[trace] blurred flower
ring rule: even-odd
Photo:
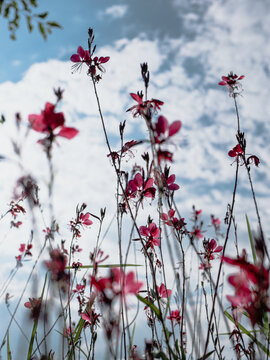
[[[171,310],[170,316],[167,317],[167,319],[171,320],[179,324],[181,320],[180,311],[178,310],[173,310],[172,312]]]
[[[30,125],[32,129],[38,132],[43,132],[48,133],[48,138],[43,139],[39,141],[41,144],[45,144],[47,140],[48,141],[52,142],[56,136],[64,137],[68,139],[72,139],[78,134],[78,130],[74,128],[70,127],[65,127],[64,125],[65,121],[63,112],[57,113],[54,112],[55,107],[56,106],[48,102],[45,104],[45,108],[40,115],[30,114],[28,118]],[[53,131],[58,128],[60,128],[59,132],[56,135]]]

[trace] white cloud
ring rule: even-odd
[[[114,5],[107,8],[102,12],[100,12],[100,14],[102,17],[105,16],[109,16],[113,18],[114,19],[122,18],[127,13],[128,7],[127,5]]]

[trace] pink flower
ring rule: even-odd
[[[41,298],[36,299],[34,298],[29,298],[29,301],[24,304],[25,307],[31,310],[31,315],[34,320],[37,320],[39,316],[41,308]]]
[[[147,238],[147,242],[145,246],[147,248],[145,249],[152,248],[153,250],[154,246],[160,246],[160,230],[156,225],[155,223],[151,222],[148,227],[144,226],[140,226],[139,231],[141,235]]]
[[[179,324],[181,320],[180,311],[178,310],[173,310],[172,312],[171,310],[170,316],[167,317],[167,319],[171,320]]]
[[[77,50],[77,54],[73,54],[70,58],[70,60],[76,64],[72,67],[77,70],[78,70],[84,62],[88,67],[88,74],[95,77],[97,69],[101,71],[101,72],[105,72],[105,70],[102,65],[103,64],[109,61],[110,57],[96,57],[92,58],[93,52],[90,57],[90,55],[88,50],[84,50],[80,45]]]
[[[135,294],[139,291],[143,284],[142,282],[136,280],[134,271],[132,271],[126,274],[121,269],[117,268],[113,268],[110,272],[110,277],[106,278],[102,278],[98,280],[93,276],[91,278],[91,285],[95,287],[98,292],[102,293],[103,298],[111,301],[119,295],[124,298],[130,294]]]
[[[164,142],[174,135],[180,130],[181,126],[181,121],[174,121],[170,126],[167,119],[163,116],[159,116],[157,122],[154,126],[155,134],[155,142],[159,144]]]
[[[133,198],[137,195],[139,195],[141,200],[144,197],[149,197],[153,199],[154,199],[156,190],[153,186],[154,180],[153,178],[150,178],[145,181],[144,182],[143,176],[139,173],[137,173],[134,177],[134,179],[133,179],[128,182],[128,186],[126,190],[126,195],[131,198]]]
[[[103,316],[101,314],[97,314],[93,309],[90,309],[90,311],[86,311],[80,315],[83,320],[85,320],[86,324],[89,324],[95,326],[100,321],[99,318],[99,317]]]
[[[20,244],[19,252],[25,253],[24,252],[26,248],[26,244],[22,243],[24,244]]]
[[[252,155],[247,158],[247,163],[248,165],[253,163],[253,165],[254,163],[256,167],[258,167],[260,163],[260,161],[258,157],[254,155]]]
[[[130,93],[130,95],[137,103],[137,105],[135,105],[128,109],[127,112],[130,111],[134,112],[133,113],[134,118],[138,115],[142,115],[147,116],[149,111],[150,112],[155,112],[161,108],[159,107],[165,104],[161,101],[156,99],[149,100],[147,101],[143,101],[143,94],[138,92],[137,94],[133,93]]]
[[[208,260],[209,261],[214,259],[214,255],[213,254],[221,252],[223,250],[223,246],[217,246],[217,243],[215,239],[211,239],[211,241],[208,240],[203,243],[205,251],[204,256],[204,258]]]
[[[217,232],[218,230],[219,232],[221,222],[219,218],[215,218],[214,215],[211,215],[211,220],[212,224]]]
[[[230,96],[235,95],[236,95],[240,92],[237,93],[237,91],[241,91],[242,87],[241,83],[239,81],[243,79],[246,76],[242,75],[238,77],[235,73],[234,75],[233,72],[231,72],[227,75],[229,76],[222,76],[222,81],[218,84],[222,86],[227,86],[229,93]]]
[[[161,298],[167,298],[171,296],[172,290],[166,289],[165,285],[163,284],[162,283],[160,287],[158,286],[157,285],[158,296]]]
[[[89,51],[83,49],[82,46],[79,46],[77,50],[77,54],[73,54],[70,58],[71,61],[75,63],[85,62],[89,62],[90,60],[90,58]]]
[[[238,143],[233,149],[228,152],[228,155],[231,157],[235,157],[239,158],[238,157],[243,155],[243,151],[240,145]]]
[[[195,237],[196,238],[202,238],[204,237],[200,229],[199,228],[195,228],[193,232],[191,232],[191,235]]]
[[[171,209],[168,212],[168,214],[164,213],[161,214],[161,218],[165,223],[165,224],[169,226],[173,226],[176,230],[179,230],[185,225],[184,218],[179,219],[175,217],[174,218],[175,210]]]
[[[44,261],[44,263],[47,268],[51,273],[51,277],[53,281],[61,281],[63,284],[63,290],[65,290],[65,286],[69,281],[69,274],[65,272],[65,270],[67,263],[67,256],[57,248],[53,249],[50,253],[50,260]]]
[[[158,159],[158,163],[161,164],[161,161],[166,161],[173,162],[173,153],[170,152],[165,150],[161,150],[161,148],[159,148],[157,152]]]
[[[38,132],[44,132],[49,134],[52,139],[57,136],[66,137],[64,138],[70,139],[74,138],[78,134],[78,130],[74,128],[64,126],[65,121],[63,112],[57,113],[54,112],[55,106],[47,101],[44,111],[39,115],[34,114],[30,114],[28,118],[32,129]],[[59,132],[56,134],[53,133],[53,131],[58,128],[60,128]],[[45,141],[45,139],[40,141],[41,143]]]
[[[76,287],[77,288],[73,290],[74,293],[78,293],[83,294],[85,289],[85,285],[77,284]]]
[[[80,220],[83,225],[88,226],[92,225],[93,223],[94,222],[89,219],[90,215],[90,213],[86,213],[86,214],[81,213],[80,216]]]
[[[246,252],[243,250],[243,255],[235,259],[224,257],[221,259],[231,265],[239,267],[240,271],[239,273],[232,275],[228,278],[230,284],[235,288],[235,292],[234,296],[228,294],[227,298],[231,303],[233,307],[239,307],[246,310],[253,326],[257,323],[262,323],[265,313],[270,311],[268,295],[269,285],[269,269],[266,269],[262,264],[256,265],[250,263],[246,261]]]

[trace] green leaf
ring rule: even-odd
[[[202,360],[206,359],[216,351],[214,350],[211,351],[204,356],[203,356],[197,360]]]
[[[250,226],[247,214],[246,215],[245,214],[246,218],[246,219],[248,231],[250,243],[252,252],[253,260],[254,264],[256,264],[257,258],[256,259],[256,254],[254,242]]]
[[[28,15],[26,16],[27,24],[29,32],[32,32],[33,29],[32,20],[31,16]]]
[[[267,349],[256,337],[252,335],[251,331],[247,330],[241,323],[237,322],[237,327],[245,334],[256,343],[258,347],[260,347],[269,357],[270,353]],[[227,318],[235,324],[234,318],[225,310],[224,313]]]
[[[32,357],[32,353],[34,341],[37,330],[39,318],[39,316],[35,319],[34,323],[30,340],[28,351],[27,360],[30,360]],[[45,278],[41,295],[41,305],[42,303],[42,302],[45,290],[47,279],[47,272]]]
[[[6,120],[3,114],[1,114],[0,123],[3,124]]]
[[[4,15],[3,13],[4,18],[8,18],[9,14],[9,12],[11,5],[7,5],[4,9]]]
[[[37,7],[37,1],[35,0],[30,0],[30,4],[35,7]]]
[[[56,22],[52,21],[48,21],[47,24],[48,25],[52,27],[56,27],[61,29],[63,27],[61,25]]]
[[[44,25],[40,22],[38,22],[38,24],[39,30],[45,41],[47,38],[47,37]]]
[[[28,6],[27,2],[25,0],[21,0],[22,3],[24,8],[24,11],[30,12],[31,11]]]
[[[159,310],[153,303],[137,294],[138,295],[136,295],[139,301],[140,301],[151,308],[156,315],[159,320],[162,321],[162,316],[160,311]]]
[[[40,18],[44,19],[48,16],[48,12],[44,12],[44,13],[37,14],[36,16]]]

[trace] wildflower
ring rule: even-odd
[[[16,221],[18,222],[11,221],[11,227],[19,228],[22,224],[22,222],[20,221]]]
[[[211,222],[215,229],[215,231],[219,231],[221,222],[219,218],[215,218],[214,215],[211,215]]]
[[[243,155],[243,151],[240,145],[238,143],[233,149],[228,152],[228,155],[231,157],[235,157],[239,158],[238,157]]]
[[[246,257],[246,253],[244,250],[242,256],[235,259],[227,257],[223,257],[222,260],[233,266],[239,266],[240,272],[233,275],[229,276],[228,281],[235,289],[235,295],[228,295],[227,298],[231,303],[233,307],[244,309],[248,314],[251,322],[253,326],[258,323],[262,324],[265,312],[269,312],[270,310],[268,303],[269,277],[269,269],[266,269],[262,264],[256,265],[247,262]]]
[[[176,230],[179,230],[185,225],[184,218],[182,218],[179,220],[178,218],[174,217],[175,211],[174,209],[170,209],[168,212],[168,214],[164,213],[161,214],[161,218],[165,223],[165,224],[169,226],[173,226]]]
[[[167,290],[164,284],[161,284],[160,288],[158,285],[157,288],[159,298],[167,298],[171,296],[172,290],[168,289]]]
[[[86,213],[86,214],[81,213],[80,216],[80,221],[82,225],[89,226],[93,224],[93,223],[94,222],[89,219],[90,215],[90,213]]]
[[[223,247],[221,246],[217,246],[217,243],[215,239],[211,239],[211,241],[208,240],[203,242],[204,250],[205,248],[204,258],[208,260],[209,261],[214,259],[214,255],[213,254],[221,252],[223,249]]]
[[[260,163],[260,161],[258,157],[254,155],[252,155],[247,158],[247,163],[248,165],[253,163],[253,165],[254,163],[256,167],[258,167]]]
[[[227,86],[227,87],[229,91],[229,95],[231,96],[239,94],[240,93],[236,91],[241,91],[242,87],[241,83],[239,81],[243,79],[245,76],[243,75],[239,76],[235,74],[232,73],[234,72],[231,72],[227,75],[229,76],[222,76],[222,81],[219,82],[219,85],[223,86]]]
[[[163,116],[159,116],[157,122],[154,126],[155,136],[155,142],[158,144],[164,143],[166,141],[180,130],[181,126],[181,121],[174,121],[170,126],[167,119]]]
[[[130,93],[130,95],[137,103],[137,105],[135,105],[128,109],[127,112],[130,111],[134,112],[133,113],[134,118],[135,117],[139,115],[144,116],[148,116],[150,111],[154,113],[165,103],[161,101],[156,99],[146,100],[148,101],[143,101],[143,94],[138,92],[137,94],[133,93]]]
[[[178,310],[174,310],[170,312],[170,316],[167,317],[167,319],[174,321],[179,324],[181,320],[180,311]]]
[[[88,74],[92,76],[93,78],[96,74],[98,68],[101,72],[105,72],[105,70],[102,65],[103,64],[109,61],[110,57],[97,57],[92,58],[92,54],[90,55],[88,50],[84,50],[80,45],[77,50],[77,54],[73,54],[70,58],[71,61],[75,63],[73,67],[73,69],[78,70],[82,65],[84,63],[87,65],[88,69]]]
[[[13,218],[16,219],[17,215],[20,213],[25,214],[26,212],[26,211],[22,206],[17,203],[16,203],[13,201],[11,201],[10,204],[10,208],[9,212],[11,213]]]
[[[165,150],[161,150],[161,149],[160,147],[157,151],[158,162],[160,166],[162,160],[166,161],[173,162],[173,153],[170,152]]]
[[[86,62],[86,63],[90,61],[90,58],[89,51],[83,49],[82,46],[79,46],[77,50],[77,54],[73,54],[70,58],[71,61],[75,63],[81,63]]]
[[[154,199],[156,190],[153,186],[154,180],[153,178],[149,178],[145,182],[143,176],[139,173],[137,173],[134,177],[134,179],[133,179],[128,182],[128,186],[126,190],[126,195],[129,197],[133,198],[137,195],[139,195],[142,200],[143,198],[144,197],[149,197],[153,199]]]
[[[100,314],[94,313],[96,312],[92,309],[88,310],[90,311],[85,311],[85,312],[81,314],[81,318],[87,323],[85,324],[89,324],[94,326],[98,324],[96,323],[99,323],[99,317],[103,316]]]
[[[156,246],[160,246],[160,230],[156,225],[155,223],[151,222],[148,227],[144,226],[140,226],[139,231],[141,235],[146,237],[147,239],[146,246],[145,244],[146,249],[151,248],[153,249],[155,245]]]
[[[190,234],[196,238],[202,238],[204,237],[200,229],[199,228],[195,228],[194,231],[190,232],[192,233]]]
[[[45,108],[40,115],[30,114],[28,118],[31,128],[37,132],[48,133],[48,137],[39,141],[41,144],[45,145],[48,140],[51,143],[56,136],[65,137],[63,138],[72,139],[78,134],[78,130],[74,128],[64,126],[65,121],[63,112],[57,113],[54,112],[56,106],[48,102],[45,104]],[[58,133],[56,135],[53,131],[58,128],[60,128]]]
[[[93,276],[91,278],[91,285],[95,287],[97,291],[102,294],[103,300],[112,301],[115,297],[120,296],[125,298],[128,294],[135,294],[139,291],[143,284],[143,283],[135,279],[135,273],[132,271],[126,274],[121,269],[117,268],[113,268],[110,272],[110,276],[106,278],[102,278],[98,280]]]
[[[83,284],[84,285],[78,284],[77,283],[76,287],[77,288],[72,291],[75,293],[83,294],[85,289],[85,285]]]
[[[29,301],[24,304],[25,307],[31,310],[31,315],[34,320],[37,320],[39,316],[41,308],[41,298],[36,299],[34,298],[29,298]]]
[[[59,281],[63,284],[62,289],[65,290],[66,285],[69,281],[69,274],[66,273],[65,270],[67,263],[67,256],[57,248],[53,249],[50,253],[50,260],[44,261],[44,263],[47,268],[51,273],[52,280],[55,281],[59,282]]]

